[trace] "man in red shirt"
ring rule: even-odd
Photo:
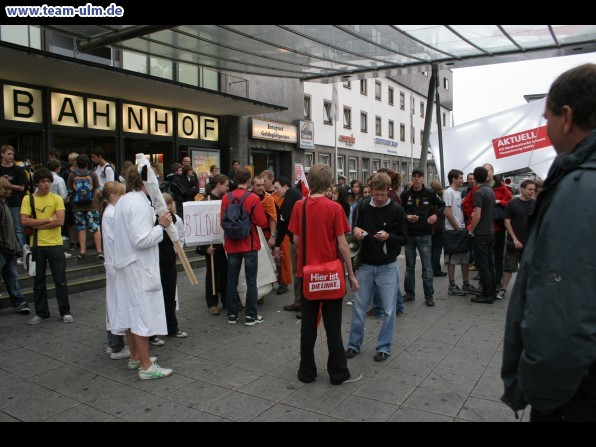
[[[251,193],[244,200],[242,205],[250,216],[252,227],[250,232],[244,239],[238,240],[224,237],[224,249],[228,256],[228,270],[226,299],[229,324],[236,324],[238,317],[238,308],[239,298],[237,290],[240,270],[243,260],[245,264],[245,274],[247,286],[245,321],[245,326],[253,326],[262,322],[263,318],[258,313],[257,307],[258,293],[257,287],[258,253],[261,247],[258,232],[256,226],[266,228],[269,224],[259,197]],[[245,168],[239,168],[236,172],[235,177],[237,185],[237,189],[223,196],[221,207],[221,220],[225,213],[230,204],[230,193],[234,199],[240,200],[251,184],[251,173]]]

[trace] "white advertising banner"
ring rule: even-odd
[[[546,122],[543,117],[545,98],[454,127],[444,129],[442,134],[445,181],[450,169],[458,169],[464,172],[464,177],[477,167],[489,162],[495,168],[495,174],[505,173],[525,168],[531,169],[538,177],[544,179],[556,155],[555,151],[546,133]],[[440,158],[437,132],[430,135],[430,146],[437,167],[440,171]]]
[[[191,246],[223,243],[223,230],[220,225],[220,218],[221,200],[216,200],[212,201],[196,201],[184,202],[183,206],[185,237],[185,245]]]
[[[252,120],[252,138],[286,142],[287,143],[296,143],[297,141],[298,127],[287,123],[283,123],[261,120],[254,118]]]

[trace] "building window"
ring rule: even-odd
[[[326,124],[330,124],[332,123],[331,114],[331,107],[332,105],[330,101],[325,101],[324,99],[324,123]]]
[[[314,163],[314,153],[310,152],[305,152],[304,155],[304,166],[305,172],[307,172],[311,169],[310,168]]]
[[[411,100],[411,114],[414,115],[415,113],[415,99],[412,95]]]
[[[122,50],[122,68],[126,70],[147,74],[147,56],[144,54]]]
[[[393,162],[392,165],[392,170],[397,173],[399,173],[399,171],[400,163],[398,162]]]
[[[379,159],[375,159],[374,161],[373,159],[373,173],[375,173],[380,169],[380,165],[381,161]]]
[[[351,81],[346,81],[344,82],[343,83],[343,87],[348,88],[346,89],[351,89]]]
[[[367,113],[363,112],[362,111],[360,116],[361,120],[361,132],[367,132]]]
[[[366,185],[368,180],[370,167],[370,158],[363,158],[362,161],[362,181],[363,185]]]
[[[304,98],[304,119],[309,120],[311,119],[311,98],[309,95],[305,95]]]
[[[41,31],[38,27],[26,25],[0,25],[0,32],[1,40],[19,45],[27,46],[32,48],[41,49]]]
[[[405,142],[405,126],[402,122],[402,124],[400,124],[400,141]]]
[[[375,118],[375,134],[378,136],[382,136],[382,128],[381,117],[377,116]]]
[[[405,110],[405,93],[400,91],[400,108],[401,110]]]
[[[150,57],[150,75],[153,76],[171,80],[173,79],[173,64],[170,60],[159,58],[154,57]]]
[[[446,114],[444,111],[442,114],[442,126],[445,127],[446,125]]]
[[[375,99],[380,101],[382,98],[382,90],[381,82],[379,81],[375,81]]]
[[[388,160],[383,160],[383,167],[387,169],[390,169],[390,161]]]
[[[422,74],[427,77],[428,77],[428,71],[423,71]]]
[[[360,93],[364,95],[367,95],[367,80],[365,79],[361,80],[360,81]]]
[[[422,129],[420,132],[420,140],[421,146],[423,141],[424,136],[424,132]]]
[[[358,159],[354,157],[349,157],[349,166],[348,179],[350,182],[354,180],[357,180],[358,166]]]
[[[199,67],[193,65],[182,63],[178,63],[178,80],[179,82],[195,86],[198,86],[199,71],[198,70]]]
[[[423,118],[424,118],[425,109],[424,102],[421,101],[420,104],[420,117]]]
[[[411,143],[414,144],[415,142],[415,129],[413,126],[411,129]]]
[[[347,129],[351,129],[351,109],[348,107],[344,107],[343,112],[343,121],[344,119],[343,127]]]
[[[337,161],[337,175],[345,175],[344,173],[345,161],[345,157],[343,156],[339,156],[338,154]]]
[[[402,167],[401,172],[404,177],[404,178],[408,178],[409,174],[408,162],[402,162]]]
[[[394,139],[394,122],[391,120],[389,120],[388,125],[388,133],[389,139]]]
[[[391,87],[389,87],[388,90],[388,104],[390,105],[394,105],[394,89]]]
[[[329,166],[330,166],[330,155],[328,154],[319,153],[319,163]]]
[[[448,78],[444,77],[444,88],[445,90],[449,90],[449,82]]]

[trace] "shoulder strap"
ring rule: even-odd
[[[304,267],[306,263],[306,210],[307,198],[304,199],[303,209],[302,224],[301,239],[303,252],[302,253],[302,267]]]
[[[241,206],[243,202],[248,196],[251,192],[247,190],[242,196],[239,202],[239,203]]]
[[[31,217],[36,220],[36,213],[33,194],[29,194],[31,210]],[[38,231],[35,227],[33,233],[33,243],[32,248],[33,248],[37,247],[37,243]]]

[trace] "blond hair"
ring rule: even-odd
[[[331,185],[332,185],[334,177],[333,173],[330,167],[326,165],[320,163],[316,163],[310,168],[308,177],[308,181],[311,193],[312,194],[324,194]]]
[[[11,187],[10,189],[11,184],[9,180],[3,177],[0,177],[0,201],[4,201],[5,199],[11,195],[12,191]]]
[[[121,196],[125,194],[126,190],[124,184],[117,181],[110,181],[105,184],[103,189],[96,192],[95,199],[95,209],[99,210],[100,216],[102,216],[106,208],[110,203],[110,197],[112,193],[118,194]]]
[[[162,195],[166,204],[167,209],[169,210],[172,215],[176,215],[176,209],[174,201],[172,196],[168,193],[163,192]]]

